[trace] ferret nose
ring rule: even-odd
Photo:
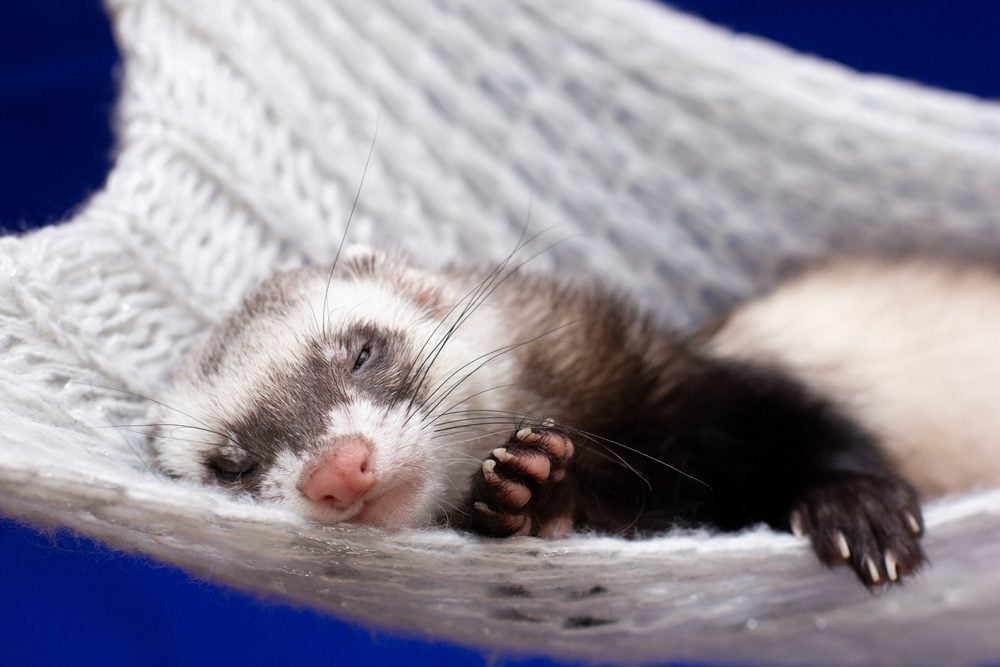
[[[309,475],[301,487],[303,494],[314,502],[331,505],[337,509],[345,509],[359,499],[372,487],[375,478],[371,466],[371,442],[362,436],[353,435],[338,438],[331,442],[319,465]]]

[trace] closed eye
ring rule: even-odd
[[[353,368],[353,372],[359,370],[369,359],[371,355],[370,349],[368,345],[364,346],[356,358]]]
[[[220,483],[231,484],[239,482],[243,476],[252,473],[256,468],[256,463],[247,463],[239,464],[226,460],[216,459],[209,462],[208,466],[216,478]]]

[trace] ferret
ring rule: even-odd
[[[442,523],[493,538],[524,535],[558,537],[579,529],[638,538],[681,526],[707,526],[729,531],[762,523],[808,537],[823,564],[848,564],[866,587],[899,581],[923,564],[921,499],[1000,483],[1000,353],[1000,277],[993,268],[926,259],[833,261],[793,277],[767,294],[743,303],[692,334],[673,332],[613,293],[522,271],[511,258],[488,270],[423,271],[398,257],[355,246],[330,267],[308,267],[274,275],[201,340],[178,369],[171,389],[154,408],[150,441],[157,463],[168,475],[279,503],[316,522],[351,522],[391,528]]]

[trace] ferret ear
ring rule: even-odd
[[[342,251],[340,260],[347,271],[358,277],[372,277],[384,279],[396,286],[419,306],[431,310],[438,308],[442,301],[442,291],[439,277],[433,273],[409,266],[403,258],[385,253],[361,244],[351,244]]]
[[[358,276],[375,274],[377,269],[387,262],[387,256],[371,247],[363,244],[349,244],[341,251],[338,263],[351,273]]]
[[[414,268],[399,260],[392,268],[389,274],[391,280],[420,307],[430,311],[440,308],[443,301],[443,291],[440,276],[422,269]]]

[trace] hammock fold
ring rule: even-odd
[[[405,0],[107,0],[126,65],[118,112],[119,156],[105,186],[66,224],[0,243],[0,513],[36,524],[66,526],[117,547],[179,565],[193,574],[370,625],[505,651],[618,662],[682,659],[839,664],[982,662],[1000,656],[1000,491],[938,500],[928,505],[926,546],[932,565],[903,587],[870,596],[846,570],[830,572],[795,538],[758,528],[735,536],[686,531],[639,542],[585,534],[557,542],[526,538],[491,541],[434,529],[387,533],[363,527],[310,525],[282,511],[163,479],[151,470],[138,424],[193,340],[274,269],[333,260],[379,119],[373,154],[349,239],[403,251],[424,265],[494,261],[513,249],[525,221],[567,241],[533,261],[549,271],[595,277],[624,290],[677,327],[693,326],[718,309],[771,285],[786,268],[843,248],[890,250],[935,245],[993,253],[1000,251],[1000,106],[884,78],[863,75],[636,0],[551,0],[547,1]]]

